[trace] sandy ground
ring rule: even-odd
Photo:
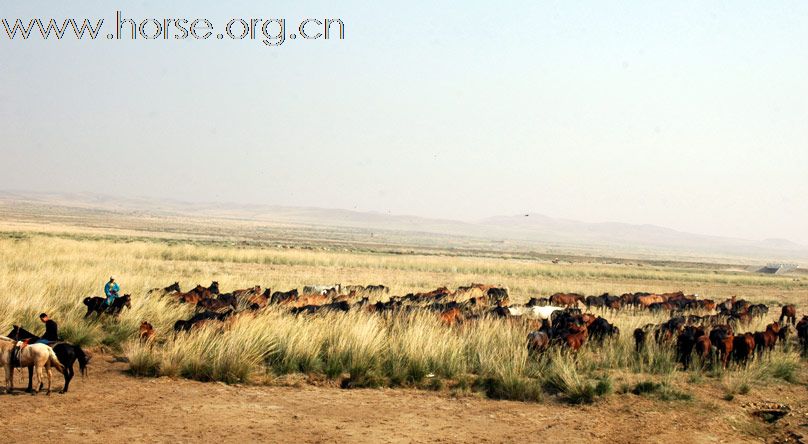
[[[772,427],[750,416],[742,398],[729,403],[717,399],[720,392],[699,394],[692,402],[660,402],[633,395],[614,395],[592,406],[569,406],[550,400],[537,404],[490,400],[473,397],[453,398],[447,394],[402,389],[352,390],[306,385],[298,387],[233,386],[184,380],[135,378],[124,374],[128,364],[113,361],[112,356],[96,356],[91,364],[91,374],[87,380],[75,379],[69,394],[30,395],[20,392],[0,395],[0,442],[36,442],[129,443],[152,442],[391,442],[612,442],[616,443],[753,442],[808,439],[808,391],[804,385],[779,386],[755,394],[754,399],[772,397],[774,401],[791,402],[792,413]],[[54,387],[62,388],[61,374]]]

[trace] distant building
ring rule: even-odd
[[[775,263],[771,263],[767,265],[758,271],[761,273],[770,274],[782,274],[791,272],[797,269],[799,265],[793,264]]]

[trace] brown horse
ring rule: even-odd
[[[733,355],[736,362],[744,364],[748,363],[749,359],[753,357],[756,343],[754,335],[751,333],[745,333],[741,335],[735,336],[733,340]]]
[[[572,293],[567,294],[563,293],[557,293],[550,296],[549,300],[551,304],[556,305],[572,307],[577,306],[579,301],[583,303],[585,301],[585,297],[583,295]]]
[[[196,308],[211,311],[221,312],[225,310],[238,308],[236,307],[235,298],[231,301],[224,300],[220,299],[203,299],[196,303]]]
[[[700,358],[703,364],[708,358],[712,348],[712,345],[708,336],[702,335],[697,338],[694,348],[697,356]]]
[[[180,303],[197,304],[200,300],[213,298],[219,294],[219,285],[217,281],[213,281],[209,287],[205,287],[198,285],[193,289],[186,293],[176,293],[175,295]]]
[[[155,334],[153,326],[148,322],[144,320],[141,324],[139,328],[139,337],[141,342],[146,343],[151,342],[153,339]]]
[[[251,307],[258,308],[262,308],[266,306],[269,302],[271,295],[271,288],[267,288],[260,294],[253,294],[248,296],[247,300],[247,304]]]
[[[783,323],[784,318],[788,322],[789,320],[794,327],[796,324],[796,306],[793,304],[783,305],[780,317],[778,322]]]
[[[588,335],[587,327],[575,325],[570,325],[566,333],[564,333],[561,339],[563,344],[569,349],[576,352],[583,346],[587,339]]]
[[[250,295],[259,294],[262,292],[260,285],[257,285],[251,288],[233,290],[232,294],[238,298],[246,298],[250,296]]]
[[[441,322],[445,325],[450,327],[459,324],[463,320],[461,311],[458,307],[454,307],[447,310],[443,311],[440,315]]]
[[[283,301],[279,304],[290,307],[297,308],[308,306],[321,306],[331,302],[331,296],[326,294],[303,294],[296,298]]]
[[[643,296],[638,296],[636,299],[638,305],[643,308],[649,308],[653,304],[660,303],[660,304],[665,302],[665,298],[660,295],[647,295]]]
[[[726,368],[728,364],[729,358],[732,353],[733,349],[734,336],[732,328],[727,325],[716,325],[711,331],[709,335],[709,339],[711,343],[716,349],[717,354],[722,363],[723,367]]]
[[[191,292],[184,293],[180,293],[176,294],[178,302],[183,303],[191,304],[195,305],[204,299],[202,295],[194,290],[189,291]]]
[[[775,347],[780,336],[781,328],[778,322],[769,324],[763,332],[754,332],[755,346],[758,356],[762,356],[765,350],[771,352]]]
[[[548,334],[544,331],[538,331],[538,330],[530,333],[527,338],[528,342],[527,346],[529,353],[534,354],[542,353],[549,347],[550,343],[550,339]]]

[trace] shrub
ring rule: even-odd
[[[575,359],[565,354],[556,352],[551,356],[545,379],[544,387],[548,390],[559,395],[560,399],[571,404],[578,404],[593,403],[598,397],[607,395],[612,392],[612,381],[607,377],[602,377],[595,381],[589,379],[580,374],[576,366]]]
[[[631,392],[636,395],[643,396],[653,396],[662,401],[685,400],[691,400],[693,396],[688,393],[680,391],[673,387],[668,381],[660,382],[656,382],[648,380],[637,383],[632,389]]]
[[[542,400],[543,396],[541,385],[536,381],[532,379],[516,377],[485,377],[477,380],[476,385],[478,390],[483,391],[487,397],[494,399],[524,401],[538,402]]]
[[[769,374],[773,377],[791,383],[797,383],[797,372],[799,368],[799,359],[790,355],[777,355],[772,357],[771,361],[768,363],[767,368]]]
[[[160,369],[160,360],[158,354],[154,353],[153,348],[136,343],[129,343],[125,349],[126,356],[129,362],[129,371],[136,376],[158,376]]]

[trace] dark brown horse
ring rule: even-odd
[[[106,298],[100,297],[88,297],[83,300],[83,304],[87,306],[87,312],[84,317],[86,318],[94,312],[99,316],[104,313],[117,317],[123,309],[125,307],[131,309],[131,297],[128,293],[124,295],[116,298],[113,302],[111,306],[107,306],[106,302]]]
[[[277,291],[271,294],[270,303],[275,304],[279,304],[284,303],[290,300],[297,300],[299,295],[297,289],[295,289],[285,292]]]
[[[153,294],[166,295],[170,293],[175,293],[181,292],[179,282],[176,282],[164,288],[155,288],[148,290],[147,294],[151,295]]]
[[[754,357],[755,344],[755,336],[751,333],[745,333],[734,337],[733,342],[733,356],[735,361],[740,364],[747,364],[750,358]]]
[[[797,323],[796,327],[798,339],[802,347],[803,353],[808,353],[808,315],[806,315]]]

